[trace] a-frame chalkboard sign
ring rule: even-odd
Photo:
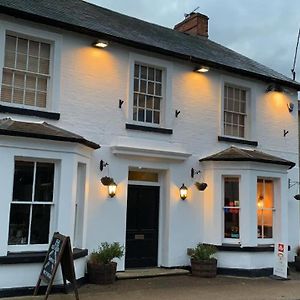
[[[62,235],[57,232],[54,234],[51,242],[36,285],[34,292],[34,296],[36,296],[40,287],[42,281],[48,285],[46,291],[45,300],[47,299],[50,293],[57,270],[60,262],[61,266],[62,274],[65,291],[66,291],[66,281],[68,280],[73,286],[76,300],[79,300],[74,265],[70,239],[69,237]]]

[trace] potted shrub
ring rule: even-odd
[[[217,252],[217,248],[214,245],[204,244],[199,243],[191,252],[191,268],[192,274],[193,276],[204,277],[216,277],[217,269],[217,260],[212,256]]]
[[[89,282],[95,284],[109,284],[115,282],[117,263],[112,261],[115,257],[119,259],[124,255],[124,249],[119,243],[115,242],[110,244],[104,241],[99,247],[97,251],[93,251],[91,254],[87,264],[88,276]]]
[[[300,246],[298,246],[296,250],[296,254],[297,254],[295,257],[295,267],[297,271],[300,271]]]

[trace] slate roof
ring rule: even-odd
[[[294,167],[295,163],[263,152],[255,150],[251,150],[243,149],[235,147],[231,147],[222,151],[207,157],[203,158],[199,160],[200,162],[207,161],[241,161],[258,162],[265,163],[282,165],[289,166],[290,169]]]
[[[13,120],[9,118],[4,119],[0,120],[0,135],[13,136],[35,138],[66,142],[78,143],[86,146],[93,149],[97,149],[101,147],[97,144],[86,139],[79,135],[49,124],[45,122],[41,123],[37,123],[17,121]]]
[[[263,65],[233,51],[204,37],[196,37],[154,24],[121,14],[112,11],[80,0],[0,0],[0,12],[27,19],[51,25],[73,31],[83,33],[99,38],[105,38],[138,48],[156,52],[172,56],[191,61],[194,64],[205,64],[210,67],[217,68],[247,76],[257,78],[269,82],[274,82],[295,88],[300,90],[300,83],[293,80]],[[266,51],[272,51],[272,49],[266,49]]]

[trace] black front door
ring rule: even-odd
[[[129,185],[128,188],[127,211],[126,243],[125,268],[136,267],[150,267],[157,266],[158,242],[158,229],[159,207],[159,187],[145,186]]]

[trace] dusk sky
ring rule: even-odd
[[[106,8],[153,23],[172,28],[176,24],[184,19],[184,13],[190,12],[199,6],[200,8],[198,11],[209,16],[209,38],[280,72],[291,77],[291,72],[300,22],[300,0],[188,0],[107,0],[90,0],[88,1]],[[297,74],[297,80],[300,81],[300,52],[298,55],[298,62],[296,70]]]

